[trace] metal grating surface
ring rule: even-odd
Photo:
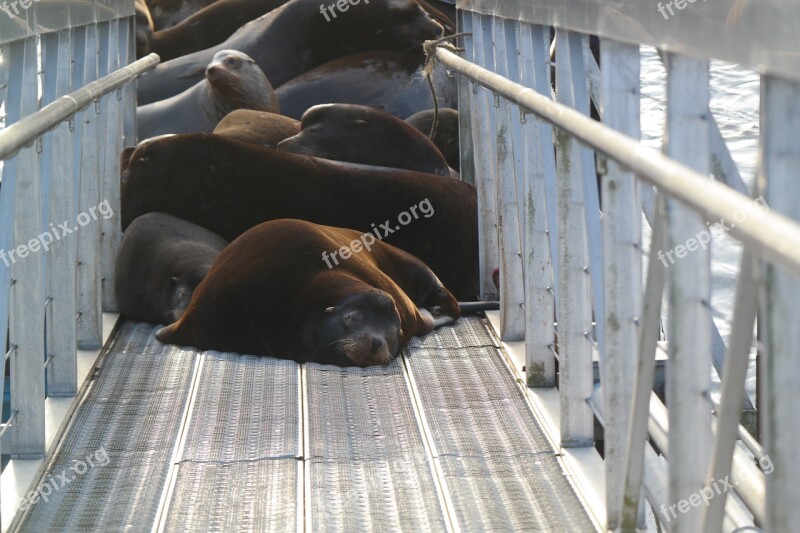
[[[156,326],[128,322],[123,325],[116,338],[116,342],[86,397],[78,409],[72,423],[48,467],[48,474],[43,481],[64,484],[61,474],[65,473],[70,482],[52,493],[47,502],[41,500],[31,506],[18,530],[38,533],[48,531],[69,532],[110,531],[149,532],[159,505],[162,489],[166,480],[190,385],[196,353],[158,343],[153,336]],[[96,467],[88,468],[86,456],[93,457]],[[103,467],[104,450],[109,461]],[[78,475],[85,465],[85,473]]]
[[[466,317],[454,328],[446,328],[436,332],[407,350],[407,361],[415,382],[459,525],[464,531],[540,531],[587,532],[597,530],[565,476],[551,446],[529,408],[520,389],[480,319]],[[435,338],[457,334],[461,346]]]
[[[204,360],[188,429],[166,522],[166,531],[273,531],[296,530],[298,519],[298,486],[302,480],[298,475],[301,453],[300,366],[295,362],[271,358],[209,351],[203,354]]]
[[[307,364],[306,382],[308,431],[308,467],[310,474],[310,515],[312,531],[442,531],[446,529],[443,511],[403,370],[401,360],[397,360],[385,367],[345,368]]]

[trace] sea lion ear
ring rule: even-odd
[[[336,308],[334,307],[327,307],[324,312],[327,314],[332,314],[335,312]]]

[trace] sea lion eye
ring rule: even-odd
[[[327,314],[332,314],[335,312],[336,308],[334,307],[327,307],[324,312]]]
[[[351,312],[346,314],[345,314],[343,318],[343,322],[346,327],[352,327],[354,326],[356,322],[356,318],[355,313]]]
[[[239,63],[239,62],[238,58],[230,57],[225,60],[226,64],[233,67],[237,66]]]

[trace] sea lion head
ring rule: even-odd
[[[206,69],[205,73],[220,120],[232,111],[238,109],[247,109],[280,113],[277,97],[271,84],[262,70],[249,55],[236,50],[223,50],[216,53]]]
[[[380,20],[392,21],[390,27],[377,29],[376,36],[384,48],[403,50],[417,50],[421,52],[421,46],[424,41],[442,37],[444,30],[443,26],[434,20],[416,0],[385,0],[378,5],[385,7],[386,14],[380,17]]]
[[[148,54],[150,50],[150,43],[154,30],[153,20],[150,12],[144,0],[136,0],[135,5],[135,36],[136,52],[137,58],[141,58]]]
[[[401,319],[393,298],[385,292],[377,289],[356,293],[345,298],[336,305],[314,311],[317,317],[312,348],[319,354],[321,360],[335,362],[344,366],[355,365],[363,367],[374,365],[384,365],[390,363],[398,354],[403,336]]]

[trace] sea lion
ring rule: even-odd
[[[144,139],[158,135],[173,133],[211,132],[224,117],[231,111],[242,108],[278,113],[280,109],[275,93],[267,77],[249,56],[236,50],[222,50],[216,54],[206,69],[205,80],[199,82],[191,88],[178,95],[162,101],[138,107],[137,112],[139,138]]]
[[[200,283],[227,242],[212,232],[168,214],[160,213],[149,213],[135,219],[124,233],[116,263],[115,293],[120,313],[132,320],[163,324],[169,324],[175,321],[188,306],[195,287]]]
[[[276,148],[280,142],[300,132],[300,122],[296,120],[279,114],[241,109],[230,113],[218,124],[213,133],[219,135],[272,148]]]
[[[198,11],[174,26],[154,33],[150,40],[150,51],[158,54],[162,62],[205,49],[222,43],[244,24],[286,3],[289,0],[219,0]]]
[[[176,323],[158,331],[156,335],[161,342],[214,350],[279,357],[304,362],[350,366],[382,365],[391,362],[412,336],[426,334],[436,326],[454,322],[461,316],[457,302],[426,265],[408,253],[373,238],[368,249],[362,246],[366,235],[354,230],[318,225],[300,220],[280,219],[263,223],[245,232],[224,250],[194,294],[190,306]],[[328,252],[345,248],[354,251],[349,258],[329,268],[323,258]]]
[[[154,21],[154,30],[159,31],[174,26],[198,11],[215,2],[217,0],[146,0]]]
[[[426,263],[460,301],[476,298],[478,284],[476,192],[474,186],[459,181],[407,170],[357,166],[274,150],[212,134],[184,134],[149,143],[135,150],[128,167],[128,181],[122,192],[122,224],[124,229],[137,216],[152,211],[167,212],[213,231],[229,241],[259,223],[280,218],[293,218],[361,231],[379,231],[385,241],[414,255]]]
[[[344,103],[365,105],[381,109],[402,119],[431,107],[432,103],[430,89],[423,75],[424,59],[417,55],[383,50],[377,50],[355,54],[336,59],[314,69],[282,85],[276,90],[283,114],[295,118],[300,118],[307,109],[316,105],[330,103]],[[443,107],[457,107],[457,87],[454,79],[447,76],[438,66],[433,79],[439,104]]]
[[[386,49],[403,51],[418,50],[421,56],[421,42],[441,36],[442,28],[413,0],[370,0],[369,4],[362,2],[354,6],[334,20],[327,22],[321,12],[319,0],[291,0],[280,7],[246,24],[224,42],[216,46],[162,63],[152,72],[139,81],[138,90],[139,104],[145,104],[164,99],[179,93],[201,80],[205,67],[217,51],[225,49],[239,50],[251,56],[261,68],[275,87],[315,67],[338,57],[365,50]]]
[[[459,116],[457,110],[450,108],[440,108],[436,133],[433,141],[447,161],[448,165],[457,171],[460,170],[459,135]],[[406,122],[425,134],[426,136],[430,134],[433,121],[434,110],[426,110],[417,113],[407,118]]]
[[[154,25],[152,17],[148,7],[144,0],[135,0],[134,4],[135,14],[135,35],[136,57],[140,58],[150,53],[150,42],[152,38],[154,30]]]
[[[435,145],[423,134],[405,122],[390,114],[371,107],[348,104],[327,104],[312,107],[303,114],[301,132],[283,141],[277,146],[279,150],[346,162],[406,169],[435,174],[449,176],[449,169],[446,161]]]

